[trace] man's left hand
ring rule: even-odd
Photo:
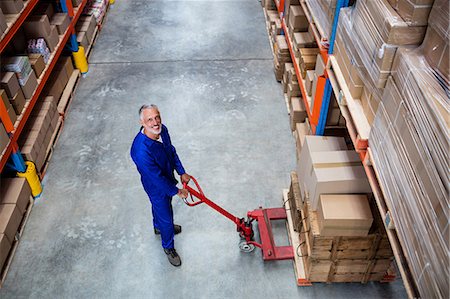
[[[185,174],[181,175],[181,182],[183,183],[187,183],[185,184],[189,183],[190,179],[191,179],[190,176],[190,174],[189,176],[186,172]]]

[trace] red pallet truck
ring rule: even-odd
[[[239,246],[240,250],[244,252],[251,252],[254,250],[255,246],[261,248],[263,255],[263,260],[280,260],[293,259],[294,257],[293,246],[275,246],[272,231],[271,220],[281,220],[287,218],[286,212],[284,208],[274,208],[264,209],[260,208],[252,211],[247,212],[247,219],[236,217],[207,198],[204,194],[199,184],[195,178],[191,176],[191,180],[195,185],[197,190],[185,183],[183,184],[184,188],[188,190],[190,197],[182,200],[189,206],[195,206],[204,203],[235,223],[241,239]],[[261,243],[254,241],[254,233],[252,224],[255,219],[258,223],[258,225]]]

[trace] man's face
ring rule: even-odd
[[[142,118],[140,121],[141,125],[143,126],[145,130],[153,134],[158,135],[161,133],[162,126],[161,123],[161,119],[160,114],[158,110],[153,108],[148,108],[150,109],[145,109],[142,114]]]

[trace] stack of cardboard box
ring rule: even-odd
[[[0,7],[0,36],[2,36],[5,31],[6,31],[8,27],[6,22],[6,18],[4,14],[3,13],[2,9]]]
[[[336,9],[337,0],[307,0],[308,6],[310,9],[311,13],[314,17],[315,22],[320,29],[321,37],[323,40],[327,40],[330,38],[332,26]]]
[[[59,117],[54,99],[52,96],[39,100],[28,121],[20,137],[19,142],[20,149],[26,160],[34,162],[38,171],[40,171],[44,165],[51,139],[57,128]]]
[[[58,44],[59,38],[58,29],[56,25],[51,25],[49,17],[45,14],[43,15],[32,15],[24,22],[23,26],[27,39],[34,39],[43,38],[45,41],[51,53],[53,52]]]
[[[70,56],[62,56],[59,60],[55,66],[52,74],[47,81],[47,82],[42,93],[43,96],[52,96],[54,99],[56,105],[58,105],[59,101],[64,90],[74,70],[74,67]]]
[[[276,79],[276,80],[281,82],[283,77],[283,73],[285,72],[285,64],[289,62],[291,62],[291,58],[287,42],[284,35],[279,35],[276,37],[276,41],[274,44],[274,71]]]
[[[24,2],[21,0],[6,0],[8,1],[3,0],[1,1],[0,2],[0,7],[4,14],[16,14],[20,13],[24,6]]]
[[[7,260],[10,251],[16,240],[16,235],[20,227],[20,225],[28,208],[31,203],[31,190],[25,178],[2,178],[0,181],[0,273]]]
[[[95,17],[93,16],[81,16],[76,24],[77,38],[78,43],[82,46],[87,50],[89,46],[93,43],[95,32],[96,26],[97,28],[97,23]]]

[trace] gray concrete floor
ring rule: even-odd
[[[187,171],[198,178],[208,196],[238,216],[260,206],[271,207],[281,206],[282,189],[289,185],[289,172],[295,168],[295,148],[280,84],[275,81],[272,69],[272,56],[267,37],[262,9],[258,1],[178,1],[118,0],[111,10],[91,57],[90,71],[77,90],[44,182],[45,186],[43,197],[37,200],[4,286],[0,291],[1,298],[251,298],[400,298],[406,296],[401,280],[390,284],[315,284],[311,287],[297,288],[291,261],[263,262],[259,249],[247,255],[237,250],[238,238],[233,224],[206,206],[188,207],[174,197],[175,221],[183,226],[182,234],[176,236],[176,246],[184,264],[179,268],[170,266],[160,246],[160,238],[152,233],[150,205],[129,155],[130,144],[139,128],[137,110],[142,103],[153,102],[160,106],[164,122],[167,126]],[[283,223],[277,223],[275,228],[280,245],[288,243]]]

